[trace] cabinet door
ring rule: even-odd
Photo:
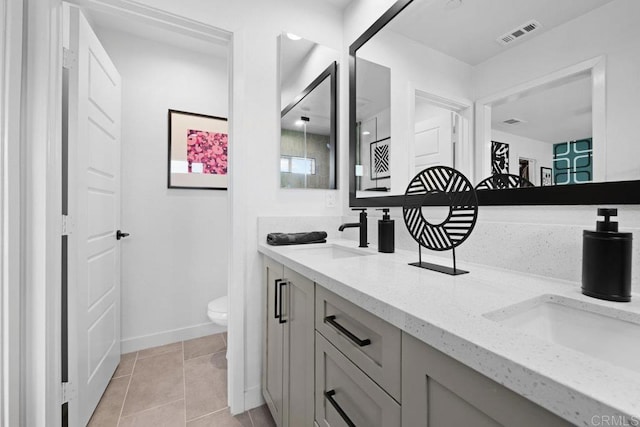
[[[266,319],[263,334],[263,355],[262,386],[263,396],[269,408],[277,426],[284,427],[284,379],[283,375],[284,359],[284,325],[278,316],[281,283],[283,283],[283,266],[268,257],[264,257],[264,277],[266,281]]]
[[[316,332],[316,391],[315,395],[316,405],[316,423],[321,426],[332,427],[354,426],[363,427],[396,427],[400,426],[401,409],[399,404],[366,375],[320,334]]]
[[[287,284],[283,289],[285,303],[282,310],[282,315],[285,322],[285,340],[284,344],[285,352],[285,385],[285,398],[287,425],[292,427],[305,426],[313,426],[314,416],[314,282],[285,267],[284,276]]]
[[[407,334],[402,334],[402,425],[406,427],[428,427],[471,426],[478,427],[501,426],[538,427],[569,426],[570,423],[483,375]]]

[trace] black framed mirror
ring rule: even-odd
[[[534,187],[478,190],[479,205],[545,205],[640,204],[640,144],[635,144],[634,117],[640,117],[640,107],[629,101],[640,96],[637,78],[640,73],[640,31],[632,19],[640,14],[640,4],[623,0],[565,0],[561,7],[553,0],[519,0],[516,8],[510,0],[471,2],[464,0],[399,0],[349,47],[349,199],[351,207],[402,206],[407,183],[421,168],[441,164],[461,170],[475,185],[495,173],[516,174],[533,183]]]
[[[280,53],[280,82],[281,100],[280,135],[280,187],[284,189],[337,189],[337,111],[336,107],[337,91],[337,61],[338,53],[334,50],[302,38],[291,33],[284,33],[279,37]]]

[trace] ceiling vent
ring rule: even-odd
[[[531,20],[520,26],[504,34],[496,39],[497,42],[504,46],[509,44],[541,28],[541,24],[535,20]]]
[[[512,118],[510,119],[504,120],[503,123],[510,125],[514,125],[519,123],[523,123],[525,121],[516,118]]]

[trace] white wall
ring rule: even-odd
[[[553,160],[553,144],[493,129],[492,130],[492,140],[509,144],[509,174],[519,175],[519,158],[532,159],[536,161],[530,172],[530,180],[535,186],[540,186],[540,167],[552,168]]]
[[[207,303],[212,299],[227,294],[228,234],[228,195],[226,191],[167,189],[167,109],[173,109],[228,118],[228,85],[227,58],[195,52],[103,28],[96,28],[97,34],[122,76],[122,229],[132,235],[122,241],[122,351],[126,352],[194,337],[222,330],[210,322],[206,314]]]
[[[640,28],[637,24],[637,18],[640,14],[640,2],[633,0],[616,0],[508,50],[476,66],[474,72],[475,99],[479,99],[600,55],[605,55],[606,67],[606,97],[607,181],[637,179],[640,175],[640,166],[636,160],[640,155],[640,145],[636,143],[637,128],[636,123],[640,113],[640,78]]]

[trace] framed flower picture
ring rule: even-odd
[[[226,190],[228,186],[228,124],[227,119],[218,117],[169,109],[168,118],[168,188],[211,189]]]

